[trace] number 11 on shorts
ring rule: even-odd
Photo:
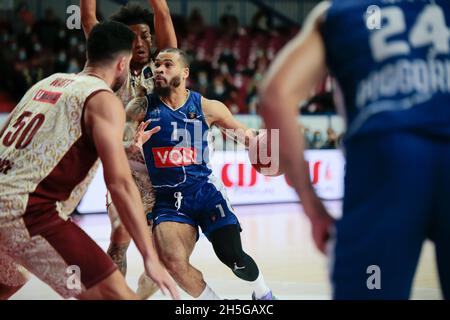
[[[216,209],[217,207],[220,212],[221,219],[222,218],[226,217],[225,216],[225,214],[223,208],[221,204],[217,204],[219,205],[216,205]]]

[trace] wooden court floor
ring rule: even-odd
[[[279,299],[293,300],[314,299],[330,299],[330,288],[327,276],[328,268],[327,259],[316,250],[310,236],[310,225],[299,204],[272,204],[253,206],[237,206],[235,209],[243,227],[242,238],[244,248],[255,260],[261,269],[268,284]],[[216,258],[211,246],[205,237],[201,236],[194,251],[191,261],[194,266],[201,270],[207,283],[223,298],[230,299],[251,299],[251,290]],[[424,245],[414,284],[412,299],[442,299],[438,284],[436,267],[434,261],[434,248],[432,243],[428,242]],[[109,234],[110,230],[109,221],[106,215],[83,215],[77,222],[105,251],[109,243]],[[32,276],[29,282],[17,293],[11,298],[15,299],[61,299],[48,286]],[[136,289],[138,277],[143,270],[141,259],[134,245],[130,245],[128,256],[128,268],[127,281],[132,289]],[[337,218],[341,212],[341,202],[327,202],[328,210]],[[169,299],[158,291],[151,299]],[[188,295],[182,292],[182,298],[191,299]]]

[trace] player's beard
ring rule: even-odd
[[[124,72],[121,76],[117,78],[114,84],[113,84],[111,89],[115,92],[119,90],[123,85],[127,79],[128,73],[126,72]]]
[[[171,95],[172,90],[180,86],[181,82],[181,77],[179,76],[175,76],[169,81],[168,85],[164,85],[158,86],[155,84],[154,91],[158,96],[167,97]]]

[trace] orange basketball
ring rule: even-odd
[[[249,146],[248,153],[250,162],[253,168],[258,172],[263,175],[268,176],[278,176],[284,173],[281,171],[279,158],[278,145],[276,145],[275,152],[272,152],[272,147],[275,145],[270,141],[270,137],[268,137],[267,131],[264,131],[250,141]]]

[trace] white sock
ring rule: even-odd
[[[252,282],[249,282],[250,286],[255,294],[255,297],[258,299],[262,298],[262,297],[268,293],[269,293],[270,289],[265,282],[263,276],[261,272],[259,272],[259,274],[256,280]]]
[[[222,300],[206,283],[206,286],[202,293],[196,298],[194,299],[199,300]]]

